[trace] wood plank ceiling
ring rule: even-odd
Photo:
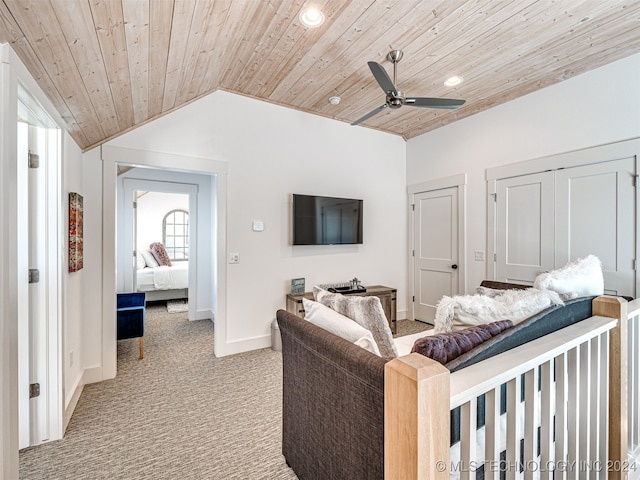
[[[640,51],[640,1],[604,0],[121,0],[2,0],[0,7],[0,42],[9,42],[66,121],[69,134],[85,150],[219,89],[351,123],[384,102],[384,95],[367,66],[367,60],[381,63],[392,77],[392,65],[385,57],[390,49],[403,49],[405,58],[398,65],[398,88],[411,96],[466,98],[466,104],[458,110],[438,110],[410,107],[383,111],[361,125],[411,138],[499,104]],[[297,15],[308,5],[320,6],[327,18],[324,24],[315,30],[302,26]],[[456,88],[443,87],[443,81],[452,74],[462,75],[466,81]],[[335,94],[343,100],[337,107],[327,101]]]

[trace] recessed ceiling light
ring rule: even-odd
[[[318,27],[323,24],[325,20],[325,16],[318,8],[309,7],[302,10],[299,15],[299,19],[303,25],[309,28],[314,28]]]
[[[329,99],[330,104],[334,105],[338,105],[340,103],[341,99],[341,97],[337,96],[331,96]]]
[[[444,83],[445,86],[450,87],[456,86],[462,83],[464,79],[463,78],[463,77],[458,75],[454,75],[454,76],[449,77]]]

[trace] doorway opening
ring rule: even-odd
[[[181,301],[188,309],[188,320],[213,319],[212,272],[215,268],[215,256],[198,245],[212,245],[211,197],[215,197],[211,176],[145,168],[131,168],[118,177],[118,206],[117,210],[118,238],[117,246],[118,266],[117,291],[121,293],[130,292],[145,292],[147,301]]]

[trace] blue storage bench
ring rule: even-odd
[[[146,300],[145,292],[138,292],[136,293],[121,293],[117,294],[117,340],[133,338],[139,338],[140,352],[140,359],[144,359],[143,346],[143,340],[146,312],[145,308]]]

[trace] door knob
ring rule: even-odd
[[[457,264],[453,264],[451,267],[453,270],[454,268],[454,270],[458,268],[458,265]]]

